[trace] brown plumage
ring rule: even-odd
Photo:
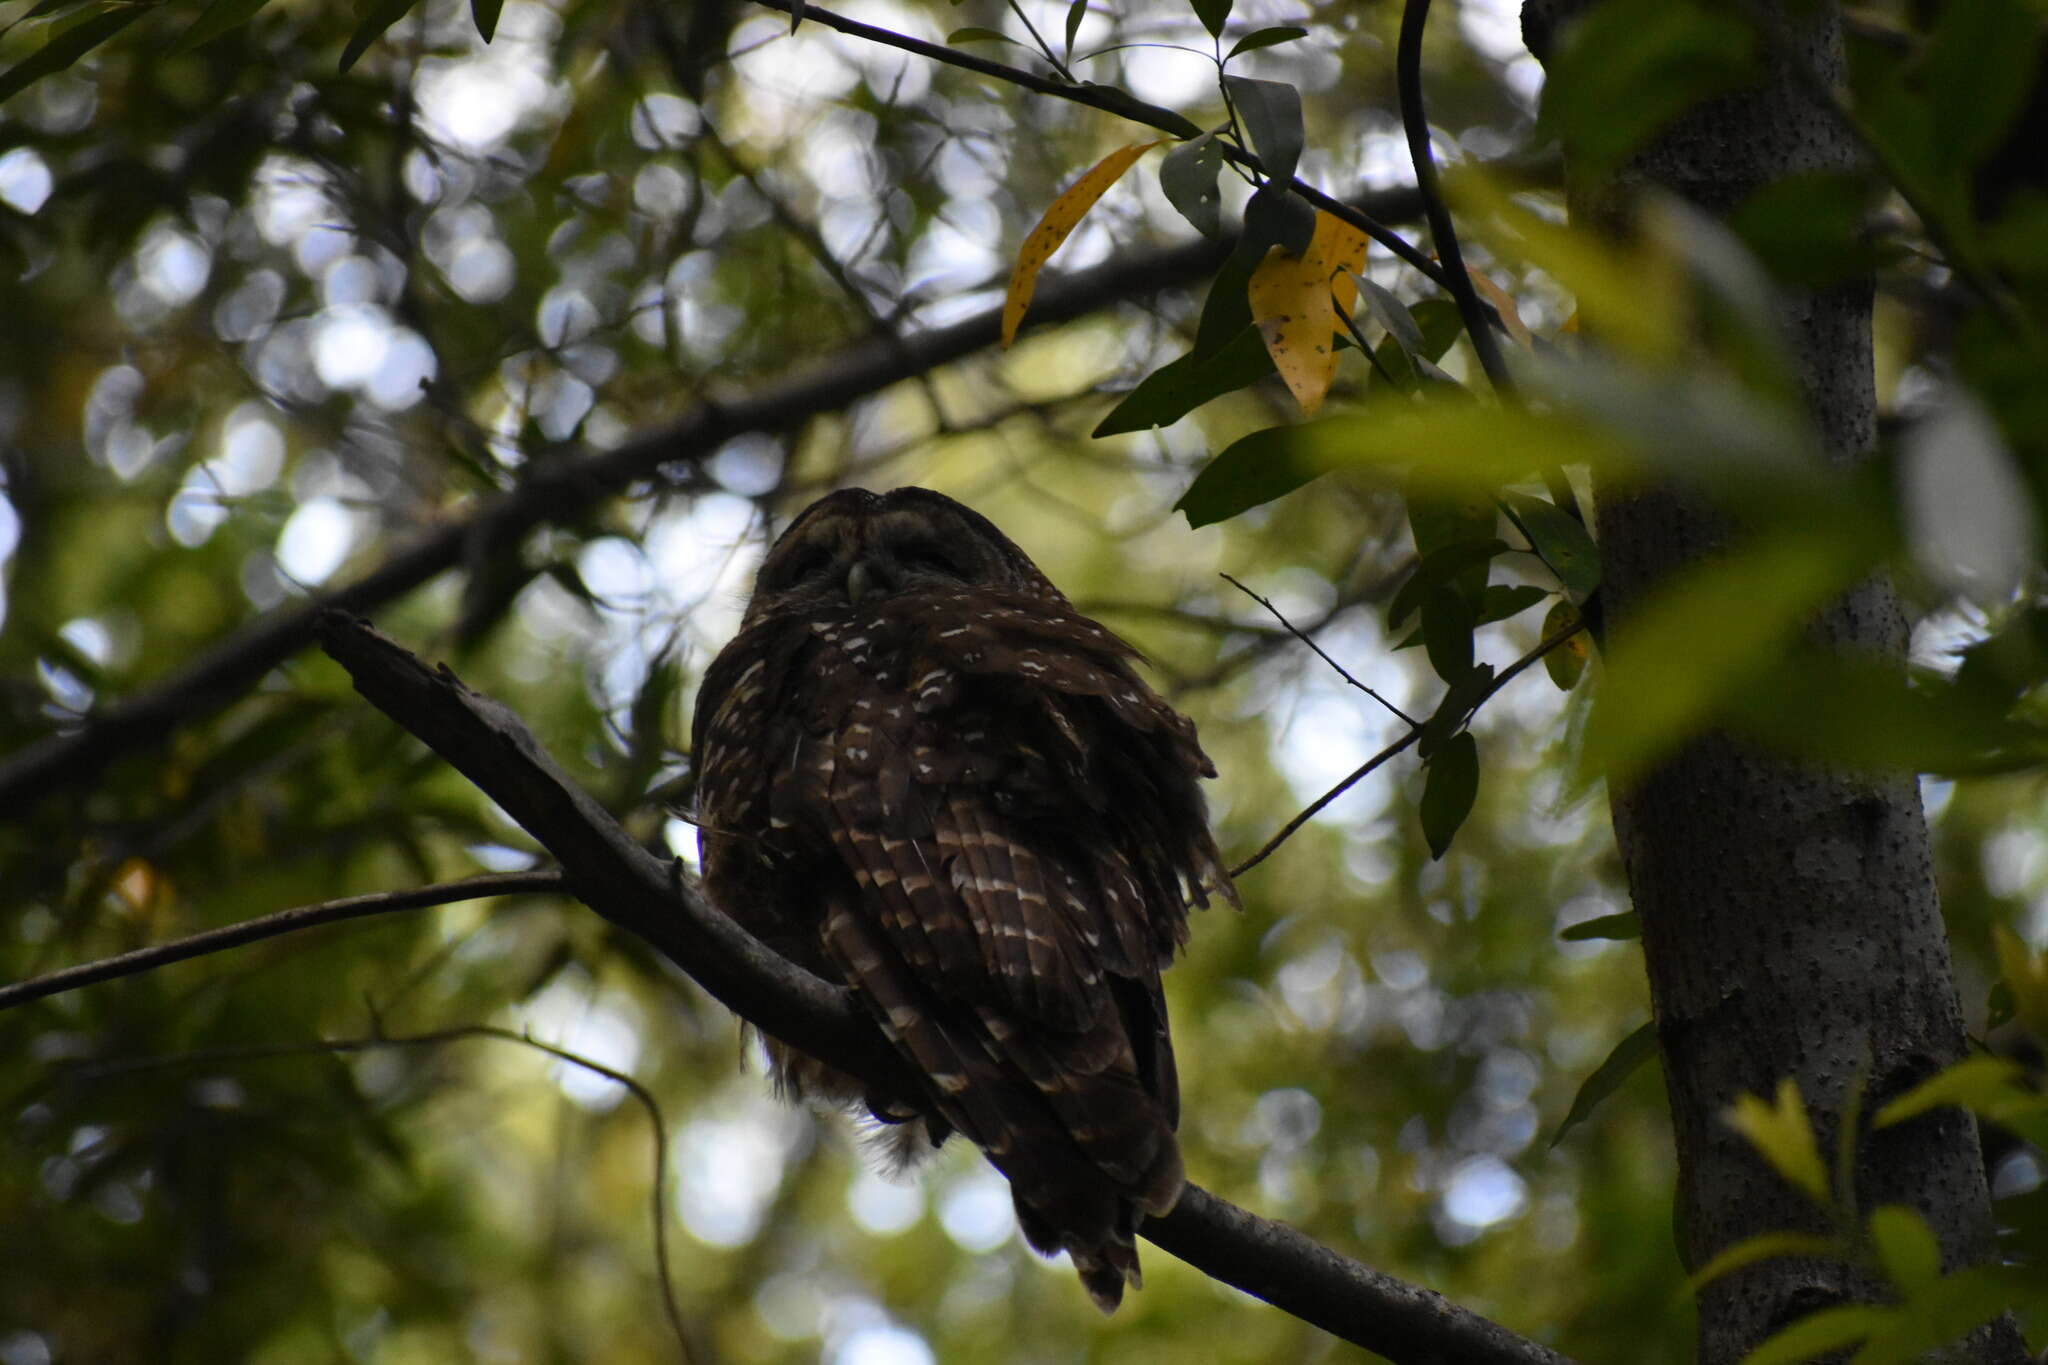
[[[850,489],[822,498],[798,517],[767,555],[739,633],[707,670],[693,723],[704,882],[717,903],[764,942],[827,980],[845,983],[926,1083],[920,1095],[879,1094],[769,1040],[776,1080],[788,1093],[859,1105],[896,1128],[904,1155],[960,1130],[1009,1178],[1022,1230],[1040,1252],[1069,1251],[1093,1299],[1108,1312],[1139,1274],[1134,1234],[1141,1215],[1170,1210],[1185,1183],[1176,1138],[1179,1092],[1158,974],[1185,940],[1188,905],[1234,895],[1208,830],[1198,778],[1215,775],[1188,722],[1135,676],[1131,647],[1074,609],[1012,542],[980,515],[936,492],[906,487],[881,495]]]

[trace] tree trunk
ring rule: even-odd
[[[1817,1209],[1775,1175],[1721,1117],[1743,1092],[1770,1097],[1783,1077],[1797,1081],[1827,1158],[1835,1153],[1845,1107],[1862,1114],[1853,1198],[1860,1213],[1889,1202],[1917,1208],[1937,1232],[1948,1268],[1982,1261],[1993,1245],[1988,1193],[1973,1120],[1953,1108],[1873,1134],[1868,1117],[1883,1103],[1963,1054],[1964,1035],[1916,780],[1856,775],[1768,755],[1721,734],[1706,734],[1612,801],[1614,827],[1641,927],[1679,1155],[1676,1230],[1683,1262],[1695,1269],[1736,1241],[1767,1231],[1826,1229]],[[1645,189],[1675,194],[1719,219],[1759,187],[1794,173],[1852,167],[1858,151],[1840,124],[1808,98],[1779,52],[1758,85],[1697,106],[1665,129],[1609,183],[1573,197],[1574,218],[1610,224]],[[1870,283],[1786,295],[1780,308],[1813,418],[1833,459],[1852,462],[1872,450],[1875,434]],[[1617,631],[1659,581],[1726,545],[1735,527],[1687,492],[1667,488],[1599,501],[1604,622]],[[1786,1323],[1839,1301],[1881,1299],[1883,1285],[1838,1263],[1779,1258],[1718,1280],[1700,1295],[1700,1360],[1731,1363]],[[1871,582],[1848,594],[1809,627],[1808,639],[1840,650],[1899,655],[1906,645],[1906,620],[1889,583]],[[1840,30],[1831,5],[1794,14],[1779,11],[1794,59],[1835,85],[1844,75]],[[1526,0],[1522,22],[1532,50],[1547,59],[1550,36],[1585,0]],[[1968,1359],[2022,1362],[2025,1349],[2009,1319],[1971,1338]]]

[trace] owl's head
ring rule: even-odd
[[[947,496],[920,487],[902,487],[878,494],[862,489],[841,490],[822,497],[800,513],[772,546],[760,570],[744,619],[747,626],[769,614],[877,599],[889,595],[957,591],[964,588],[1021,592],[1063,600],[1027,555],[986,518]]]

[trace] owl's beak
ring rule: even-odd
[[[864,556],[855,560],[847,572],[845,587],[848,600],[855,606],[878,589],[885,589],[892,586],[889,574],[870,559]]]

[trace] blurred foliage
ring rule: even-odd
[[[689,856],[687,709],[777,520],[834,484],[929,483],[970,501],[1016,536],[1071,596],[1141,645],[1223,771],[1211,798],[1224,847],[1248,855],[1303,805],[1407,730],[1216,576],[1233,572],[1397,708],[1431,725],[1418,747],[1367,777],[1244,879],[1245,913],[1208,911],[1168,985],[1181,1058],[1189,1171],[1206,1187],[1590,1361],[1689,1359],[1690,1324],[1669,1225],[1672,1155],[1654,1070],[1604,1073],[1597,1108],[1548,1146],[1587,1081],[1649,1012],[1633,945],[1558,931],[1627,910],[1590,751],[1631,763],[1714,717],[1780,737],[1877,735],[1856,760],[1927,763],[1944,897],[1974,1028],[2025,941],[2048,937],[2048,823],[2034,722],[2045,654],[2030,562],[2047,473],[2048,217],[2037,162],[2006,155],[2043,97],[2006,70],[2039,27],[2018,5],[1859,13],[1854,94],[1884,171],[1767,187],[1724,233],[1666,214],[1625,249],[1568,232],[1540,147],[1612,159],[1674,109],[1745,70],[1754,38],[1716,11],[1677,8],[1627,71],[1583,50],[1537,121],[1540,74],[1502,0],[1440,6],[1423,55],[1432,118],[1487,287],[1526,322],[1542,407],[1481,406],[1450,388],[1479,376],[1442,293],[1374,247],[1357,343],[1334,367],[1327,418],[1308,426],[1248,335],[1242,259],[1211,290],[1163,291],[846,403],[833,417],[739,438],[517,537],[478,533],[459,567],[385,605],[378,619],[515,709],[643,837]],[[995,309],[1027,228],[1133,125],[755,8],[711,2],[14,4],[0,62],[37,77],[0,107],[0,240],[12,325],[0,332],[0,753],[78,726],[274,608],[357,577],[523,478],[849,349]],[[612,1084],[506,1041],[305,1050],[482,1023],[523,1029],[639,1078],[671,1132],[673,1281],[693,1360],[1314,1360],[1356,1353],[1151,1251],[1146,1289],[1109,1322],[1014,1237],[996,1178],[957,1144],[901,1186],[866,1171],[848,1125],[778,1107],[729,1017],[647,951],[563,900],[524,898],[366,920],[102,985],[0,1015],[0,1360],[660,1360],[676,1355],[653,1268],[649,1119]],[[487,801],[357,701],[337,668],[304,653],[0,825],[0,973],[11,979],[298,904],[527,864],[532,848]],[[1544,463],[1709,472],[1764,533],[1614,667],[1658,711],[1617,712],[1599,669],[1530,670],[1472,705],[1594,591],[1598,566],[1534,489]],[[1195,7],[1240,76],[1302,93],[1298,175],[1341,191],[1407,180],[1392,74],[1397,5]],[[1877,268],[1881,397],[1894,436],[1863,483],[1817,475],[1758,299]],[[1029,4],[1081,76],[1218,128],[1220,91],[1205,39],[1194,13]],[[1878,561],[1898,566],[1917,621],[1910,679],[1845,679],[1785,651],[1804,609]],[[1161,192],[1156,156],[1091,208],[1052,270],[1183,238],[1204,189]],[[2021,1255],[2041,1256],[2041,1149],[1993,1128],[1993,1174]],[[964,26],[1032,41],[995,0],[863,12],[929,42]],[[1605,363],[1541,369],[1578,311],[1620,344]],[[1997,109],[1967,104],[1968,148],[1935,138],[1998,44]],[[2010,1002],[1990,1045],[2038,1077],[2039,1036]],[[1249,187],[1222,175],[1222,222],[1236,223]],[[1632,5],[1580,41],[1618,42]],[[1239,40],[1302,20],[1309,39]]]

